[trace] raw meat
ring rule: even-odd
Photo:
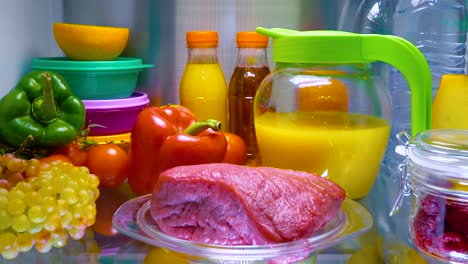
[[[285,242],[309,237],[337,214],[341,204],[346,195],[345,191],[334,183],[324,178],[304,172],[264,167],[249,167],[224,163],[220,164],[207,164],[175,167],[166,171],[161,174],[153,192],[150,211],[153,218],[163,232],[175,237],[209,244],[228,245],[258,245]]]

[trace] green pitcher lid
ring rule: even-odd
[[[361,43],[360,35],[355,33],[340,31],[319,30],[315,31],[297,31],[277,28],[269,29],[259,27],[255,30],[259,33],[273,38],[273,48],[272,59],[276,62],[305,63],[314,63],[318,62],[323,63],[331,62],[334,63],[354,63],[363,62],[362,54],[359,52]],[[350,50],[355,50],[358,52],[350,52]]]
[[[268,29],[261,27],[257,27],[256,32],[273,38],[272,53],[273,62],[298,63],[333,63],[337,64],[344,63],[367,63],[381,61],[390,64],[401,72],[408,82],[411,93],[411,104],[412,110],[411,114],[412,130],[413,135],[419,132],[430,128],[432,99],[432,77],[428,63],[418,48],[405,39],[393,35],[361,34],[331,30],[299,31],[277,28]]]

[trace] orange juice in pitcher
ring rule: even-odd
[[[392,124],[390,89],[373,78],[371,71],[371,62],[382,61],[391,64],[402,72],[407,79],[414,98],[412,128],[415,133],[428,128],[427,104],[431,89],[431,77],[429,68],[420,51],[410,43],[398,37],[393,36],[357,34],[338,31],[296,31],[284,29],[271,29],[257,28],[257,32],[273,37],[273,60],[276,64],[276,69],[262,81],[254,101],[254,111],[255,127],[262,165],[274,167],[307,171],[326,177],[343,187],[351,199],[361,199],[367,196],[377,178],[390,136],[390,128]]]

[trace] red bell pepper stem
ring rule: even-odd
[[[210,128],[215,131],[219,131],[221,128],[221,122],[213,119],[206,119],[208,120],[196,122],[192,124],[184,130],[184,133],[193,136],[195,136],[207,129]]]

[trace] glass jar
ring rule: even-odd
[[[468,263],[468,130],[449,130],[435,129],[421,132],[405,145],[404,152],[400,145],[396,152],[406,155],[406,162],[400,166],[401,170],[402,189],[401,194],[407,196],[412,193],[414,197],[414,204],[409,217],[409,227],[411,239],[418,250],[424,253],[429,259],[435,259],[445,262]]]

